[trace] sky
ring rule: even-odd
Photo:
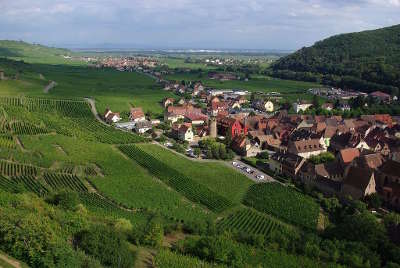
[[[110,46],[132,48],[182,48],[235,49],[264,49],[293,50],[310,45],[319,40],[336,34],[374,29],[400,23],[400,0],[225,0],[0,0],[0,39],[20,40],[48,45],[67,47],[91,47]]]

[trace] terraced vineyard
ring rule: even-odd
[[[19,121],[15,121],[10,123],[11,132],[14,134],[19,135],[32,135],[45,134],[49,132],[47,129],[40,127],[34,125],[29,123]]]
[[[15,146],[15,142],[12,136],[10,135],[1,135],[0,138],[0,147],[7,148],[14,148]]]
[[[220,212],[234,205],[230,201],[201,184],[184,175],[148,154],[139,148],[133,145],[124,145],[119,147],[120,150],[129,157],[144,167],[161,180],[182,194],[191,201],[200,203],[215,212]]]
[[[15,182],[0,175],[0,188],[6,191],[11,192],[18,192],[21,188]]]
[[[69,174],[49,173],[45,173],[43,177],[47,184],[51,186],[54,190],[57,190],[68,189],[80,192],[87,192],[88,190],[86,186],[83,183],[77,176]]]
[[[22,176],[11,178],[6,178],[0,175],[0,188],[6,191],[13,192],[29,191],[34,193],[40,196],[45,196],[50,191],[38,181],[35,177],[31,176]]]
[[[36,176],[38,173],[38,168],[30,165],[28,165],[2,160],[0,160],[0,174],[10,177],[23,176]]]
[[[247,209],[242,209],[229,215],[218,222],[217,227],[220,231],[227,230],[242,232],[247,234],[268,235],[276,229],[279,228],[287,228],[284,227],[276,221],[273,220],[269,217],[258,212],[245,208]]]
[[[80,100],[66,100],[20,97],[22,98],[5,97],[1,97],[0,102],[3,107],[0,113],[0,133],[8,134],[29,135],[45,134],[54,131],[63,135],[78,137],[88,140],[111,144],[123,144],[140,142],[144,142],[145,139],[132,133],[127,133],[102,124],[95,119],[88,104],[84,101]]]
[[[29,191],[33,192],[40,196],[43,196],[49,193],[49,190],[40,183],[35,177],[31,176],[20,176],[12,179],[14,182],[19,184],[24,185],[24,188]]]

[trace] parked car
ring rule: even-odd
[[[260,180],[264,180],[265,176],[264,178],[264,175],[257,175],[256,178]]]
[[[233,167],[234,166],[238,166],[238,163],[236,162],[232,162]]]

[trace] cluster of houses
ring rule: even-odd
[[[207,92],[207,108],[198,108],[194,105],[189,103],[178,105],[171,99],[166,99],[165,121],[171,122],[173,136],[180,140],[190,142],[197,138],[210,137],[214,138],[223,137],[230,140],[230,146],[238,154],[244,156],[255,156],[261,152],[267,150],[272,154],[268,165],[272,171],[299,180],[328,194],[333,194],[346,198],[350,196],[355,199],[361,199],[373,193],[378,193],[389,205],[400,209],[400,171],[397,175],[395,170],[400,170],[400,118],[385,114],[371,115],[364,115],[358,118],[345,119],[340,116],[316,116],[293,114],[289,114],[284,110],[274,113],[261,113],[257,114],[245,112],[241,109],[234,112],[236,104],[240,105],[249,101],[244,96],[238,96],[234,99],[225,98],[226,94],[214,96],[211,92]],[[309,159],[329,151],[335,156],[336,160],[320,164],[315,164]],[[273,111],[273,102],[256,100],[252,105],[257,106],[258,110]]]
[[[367,115],[352,119],[344,119],[339,116],[326,117],[322,116],[288,115],[280,113],[268,119],[267,127],[260,132],[260,136],[252,134],[262,147],[275,152],[270,159],[269,168],[273,171],[291,178],[297,179],[308,185],[315,187],[327,194],[336,195],[343,198],[361,199],[373,193],[378,193],[388,204],[394,208],[400,209],[400,172],[395,172],[400,169],[400,123],[397,118],[386,115]],[[326,163],[314,164],[308,159],[328,151],[335,155],[335,160]],[[262,135],[270,135],[270,139],[265,139]]]
[[[146,117],[141,107],[130,108],[129,117],[129,121],[120,123],[122,119],[119,113],[115,113],[111,111],[111,110],[107,108],[103,116],[105,121],[110,124],[114,124],[118,128],[128,130],[132,130],[140,134],[146,133],[148,131],[154,126],[159,124],[161,120],[153,120],[146,118]]]
[[[121,71],[134,70],[139,70],[145,68],[147,69],[156,67],[159,63],[158,61],[153,58],[149,57],[106,57],[108,58],[100,59],[98,64],[97,67],[102,68],[106,67],[113,68],[114,68]]]

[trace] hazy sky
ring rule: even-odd
[[[53,45],[65,45],[90,46],[106,43],[133,45],[140,47],[165,48],[169,47],[218,48],[290,49],[295,49],[312,44],[316,41],[334,34],[378,28],[400,23],[400,0],[225,0],[22,0],[0,0],[0,39],[14,39]]]

